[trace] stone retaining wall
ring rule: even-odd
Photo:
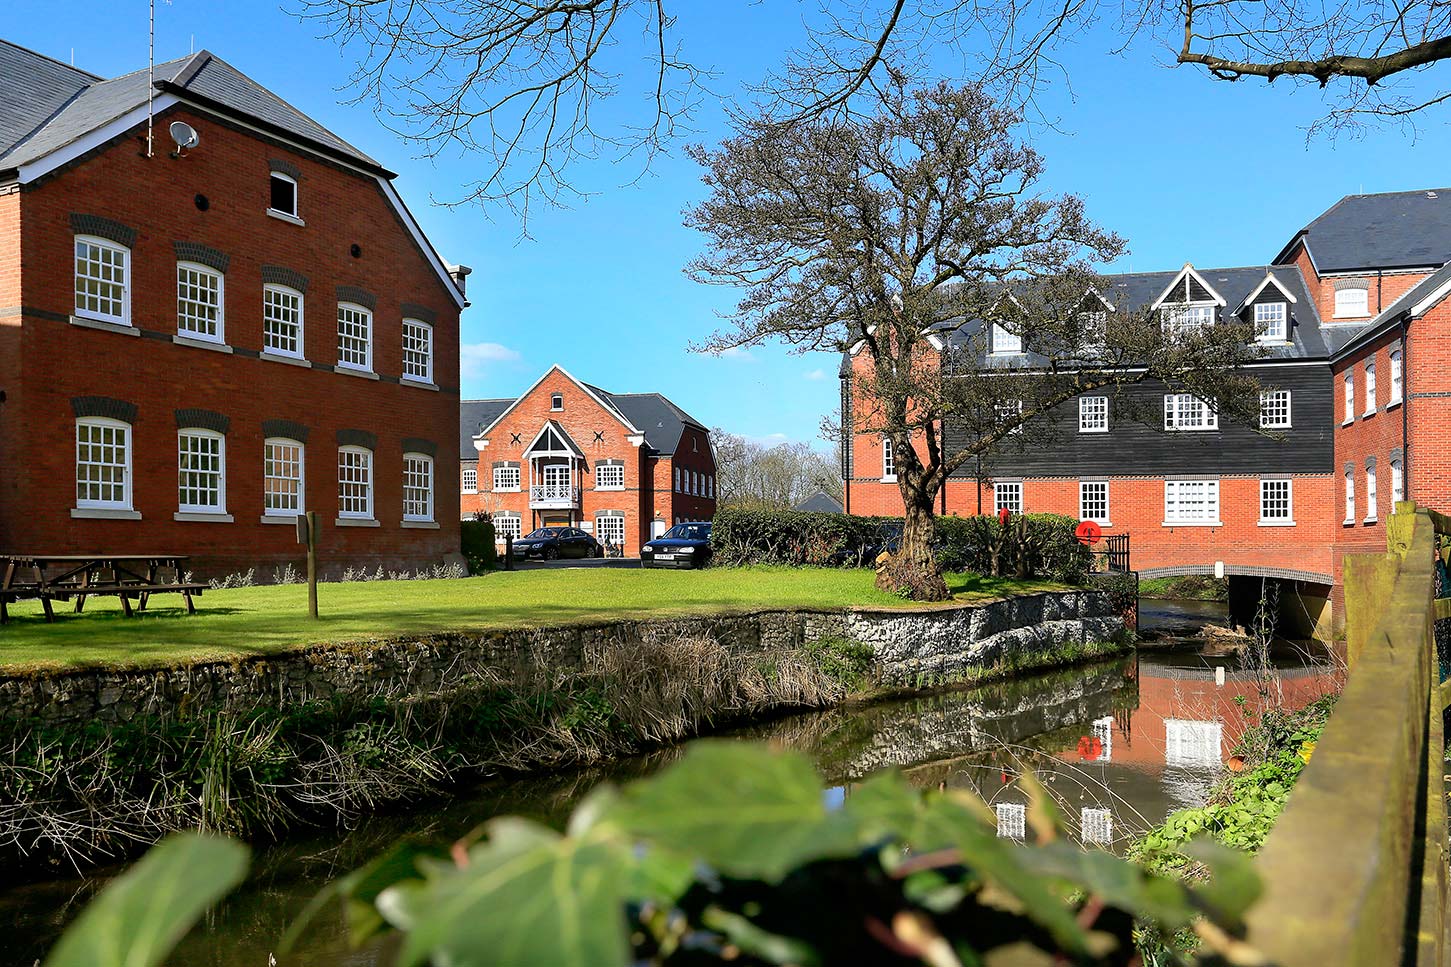
[[[773,611],[679,619],[624,621],[484,633],[462,633],[317,647],[292,653],[146,670],[49,672],[0,677],[0,716],[59,724],[111,723],[136,717],[235,704],[285,704],[336,696],[382,696],[445,691],[485,676],[513,681],[582,667],[586,655],[610,645],[662,636],[709,637],[732,649],[767,653],[800,648],[805,642],[836,638],[872,645],[882,684],[904,686],[939,681],[1000,663],[1031,664],[1036,654],[1113,639],[1123,631],[1123,622],[1100,591],[1042,593],[972,606],[952,605],[911,610]]]

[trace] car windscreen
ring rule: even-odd
[[[663,537],[670,539],[707,541],[710,536],[710,525],[703,523],[694,523],[692,524],[682,524],[672,527]]]
[[[558,536],[558,530],[555,528],[539,528],[526,535],[526,539],[541,539],[552,538]]]

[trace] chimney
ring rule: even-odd
[[[463,265],[446,265],[446,269],[457,285],[461,294],[466,295],[466,280],[473,270],[469,266]]]

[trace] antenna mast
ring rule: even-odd
[[[148,77],[148,93],[147,144],[146,157],[153,158],[153,119],[154,87],[153,73],[154,67],[155,7],[155,0],[150,0],[149,7]]]

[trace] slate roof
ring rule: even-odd
[[[1289,344],[1268,347],[1263,361],[1314,359],[1328,359],[1331,350],[1314,301],[1298,268],[1293,265],[1262,265],[1224,268],[1193,268],[1227,303],[1218,313],[1221,320],[1240,306],[1270,273],[1295,297],[1288,307],[1291,324],[1291,340]],[[1155,301],[1181,273],[1182,269],[1168,271],[1111,275],[1104,277],[1109,286],[1102,294],[1117,310],[1131,312],[1145,309]],[[948,343],[959,348],[970,345],[983,326],[981,321],[954,320],[938,328],[950,332]],[[999,357],[987,355],[980,365],[993,368],[1034,368],[1045,364],[1045,358],[1030,351],[1021,356]],[[986,352],[986,339],[977,339],[978,348]],[[1030,336],[1026,347],[1031,350]]]
[[[506,399],[500,400],[463,400],[460,404],[460,458],[467,461],[477,459],[478,453],[474,445],[474,437],[480,433],[482,429],[495,421],[515,401]]]
[[[1319,273],[1436,266],[1451,262],[1451,187],[1410,191],[1346,196],[1314,220],[1285,247],[1275,260],[1285,260],[1297,241],[1303,238]]]
[[[843,513],[842,503],[822,490],[791,508],[796,511],[822,513]]]
[[[99,78],[6,42],[0,42],[0,86],[7,93],[0,105],[0,170],[17,168],[40,159],[145,104],[152,91],[175,94],[248,119],[348,161],[389,175],[377,162],[207,50],[156,65],[152,70],[154,88],[148,88],[146,68],[111,79]]]

